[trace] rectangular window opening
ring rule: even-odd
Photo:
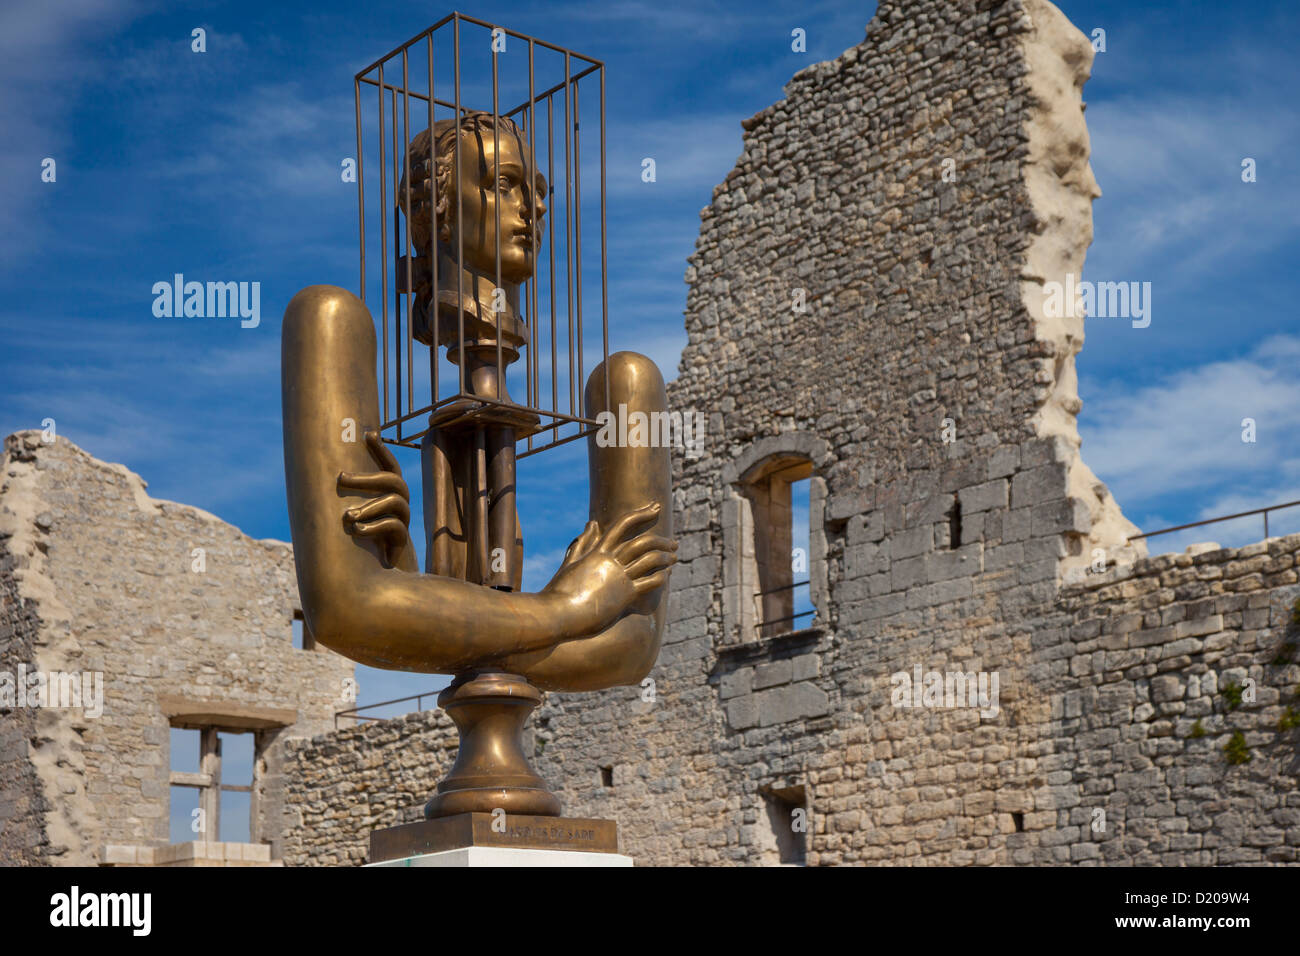
[[[789,787],[768,789],[763,794],[767,818],[779,863],[783,865],[805,866],[809,827],[809,818],[806,793],[803,784]]]
[[[754,596],[756,633],[760,637],[768,637],[801,629],[810,625],[816,616],[811,597],[811,542],[810,531],[812,466],[810,462],[787,460],[749,484],[747,492],[753,514],[754,560],[757,585]]]
[[[169,839],[173,844],[199,841],[251,843],[255,823],[253,819],[254,769],[256,742],[254,732],[206,727],[172,727],[170,733]]]
[[[304,614],[301,609],[295,609],[292,618],[292,642],[295,649],[306,650],[310,651],[315,649],[316,644],[313,636],[306,626]]]

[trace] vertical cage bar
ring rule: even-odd
[[[530,253],[533,258],[533,275],[523,282],[521,290],[521,306],[526,337],[524,348],[523,363],[525,379],[524,398],[523,404],[530,408],[534,407],[533,390],[532,362],[534,350],[533,333],[535,318],[532,308],[531,287],[536,278],[537,256],[535,241],[530,238]],[[528,186],[531,158],[526,158],[524,162],[524,174],[523,197],[526,204],[532,202],[536,191],[535,182],[531,190]],[[525,111],[521,120],[525,143],[522,148],[526,148],[531,124]],[[528,450],[532,448],[532,436],[531,431],[526,438]],[[532,220],[529,220],[530,237],[536,236],[532,225]],[[535,203],[532,208],[535,213]]]
[[[402,151],[399,147],[399,128],[396,89],[391,89],[390,96],[392,127],[392,151],[391,162],[392,166],[394,203],[393,212],[393,248],[395,265],[400,259],[401,242],[399,162]],[[394,394],[399,440],[401,433],[401,419],[403,414],[402,387],[403,370],[402,365],[402,294],[397,282],[397,269],[394,273],[394,338],[395,362],[394,367],[395,389]],[[389,345],[386,340],[383,345],[386,351]]]
[[[379,160],[381,237],[381,284],[382,342],[383,412],[385,421],[389,420],[389,395],[388,344],[387,219],[385,155],[385,142],[384,117],[385,105],[383,73],[383,62],[378,66]]]
[[[495,307],[498,295],[502,295],[501,262],[501,226],[500,153],[498,55],[494,42],[491,46],[492,80],[493,135],[494,152],[493,167],[495,235],[495,286],[493,292],[493,306]],[[496,400],[501,401],[504,395],[503,382],[504,374],[502,350],[502,317],[505,312],[497,312],[494,320],[496,327]]]
[[[537,329],[538,311],[537,274],[540,261],[540,239],[537,220],[537,211],[540,199],[537,192],[536,115],[534,65],[534,42],[530,37],[528,49],[528,80],[529,96],[527,116],[527,126],[529,139],[530,165],[526,172],[532,178],[527,195],[531,203],[530,214],[530,241],[533,263],[533,275],[527,286],[530,304],[528,329],[530,342],[530,353],[527,367],[530,371],[527,404],[535,408],[540,404],[537,355],[538,339]],[[530,430],[527,446],[530,451],[533,446],[533,436]]]
[[[488,439],[490,460],[488,513],[490,539],[488,545],[491,554],[499,547],[504,555],[502,571],[489,566],[486,578],[492,587],[505,590],[513,589],[513,578],[515,527],[515,445],[513,428],[509,425],[491,427]],[[501,250],[501,180],[499,86],[499,56],[494,42],[491,49],[493,128],[494,153],[492,162],[495,228],[495,265],[494,310],[499,295],[503,296]],[[496,401],[503,402],[505,395],[505,364],[503,358],[503,310],[495,313],[496,341]]]
[[[547,97],[548,124],[547,129],[548,161],[548,198],[552,198],[551,216],[548,225],[548,242],[550,322],[551,366],[552,392],[551,411],[555,412],[559,411],[558,394],[557,333],[556,324],[556,271],[554,245],[556,211],[553,203],[554,165],[554,145],[553,141],[554,119],[553,103],[554,93]],[[559,434],[552,429],[552,438]]]
[[[414,350],[413,329],[413,312],[414,292],[412,278],[412,265],[413,251],[411,221],[411,190],[414,185],[411,173],[411,158],[408,154],[411,140],[410,125],[408,51],[404,46],[402,56],[403,78],[403,100],[404,118],[403,123],[402,160],[403,170],[408,186],[403,199],[405,206],[404,242],[403,247],[406,254],[406,287],[405,300],[407,320],[406,328],[407,370],[407,412],[413,411],[415,406],[413,382],[413,354]],[[400,440],[400,424],[398,436]]]
[[[356,174],[358,189],[360,268],[359,297],[364,304],[366,293],[365,288],[366,272],[365,251],[366,245],[365,222],[363,158],[363,145],[361,110],[360,79],[354,77],[354,95],[356,130]]]
[[[525,378],[523,404],[528,407],[533,407],[531,370],[532,350],[531,331],[533,326],[530,308],[530,284],[535,276],[526,279],[521,283],[520,296],[520,309],[525,332],[525,341],[522,347],[523,370]],[[530,159],[526,156],[522,156],[523,172],[522,194],[525,205],[529,203],[535,191],[528,188],[529,166]],[[524,110],[519,121],[524,140],[520,145],[521,153],[526,151],[529,132],[529,119]],[[527,438],[527,447],[532,449],[531,433]],[[534,273],[536,268],[535,252],[531,252],[534,257]],[[532,236],[531,223],[529,219],[530,234]]]
[[[572,95],[570,54],[566,50],[565,57],[565,125],[564,129],[565,149],[565,193],[566,229],[565,241],[566,259],[566,303],[568,315],[569,401],[569,410],[571,415],[577,415],[577,403],[574,390],[575,386],[573,359],[574,355],[573,324],[573,286],[572,193],[570,135],[572,122],[571,117],[570,100]],[[559,437],[558,427],[555,436]]]
[[[453,58],[455,94],[455,137],[454,144],[455,166],[455,181],[452,193],[456,200],[457,248],[457,303],[463,303],[464,256],[463,241],[463,205],[459,196],[461,173],[461,122],[462,118],[460,68],[460,14],[455,12],[453,22],[454,54]],[[458,396],[465,395],[464,352],[464,310],[462,306],[457,306],[458,324]]]
[[[426,307],[429,311],[427,316],[433,340],[430,352],[431,403],[436,405],[440,397],[439,378],[439,350],[437,313],[438,259],[437,251],[438,235],[435,149],[435,103],[433,30],[427,36],[428,76],[429,89],[428,112],[429,147],[428,166],[430,189],[429,194],[431,225],[430,241],[431,279],[431,296]]]
[[[574,185],[575,255],[575,285],[577,326],[578,379],[576,383],[577,393],[581,401],[585,378],[583,317],[582,316],[582,256],[581,217],[579,87],[575,81],[573,94]]]
[[[609,356],[607,259],[606,159],[605,71],[603,67],[599,70],[600,174],[601,297],[602,339],[605,398],[604,408],[611,413],[611,387],[608,361]]]

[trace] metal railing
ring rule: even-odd
[[[1268,512],[1300,506],[1300,500],[1267,507],[1175,526],[1129,537],[1127,541],[1133,541],[1215,523],[1253,516],[1258,514],[1263,516],[1264,538],[1269,538]]]
[[[762,598],[769,595],[793,590],[810,584],[810,579],[792,584],[756,592],[754,596],[756,612],[756,617],[760,619],[756,625],[756,629],[761,635],[764,628],[791,622],[816,615],[815,609],[772,620],[762,620]]]
[[[361,711],[370,710],[394,704],[414,700],[418,701],[416,711],[423,711],[422,702],[425,697],[436,697],[441,691],[431,691],[424,693],[342,710],[335,712],[334,717],[335,729],[338,729],[338,719],[343,716],[352,716],[358,720],[381,720],[390,718],[376,717],[361,714]]]

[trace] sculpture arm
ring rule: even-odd
[[[500,662],[504,669],[519,673],[542,690],[585,691],[620,685],[636,685],[650,672],[660,649],[668,602],[669,578],[665,575],[622,616],[598,634],[582,641],[559,644],[543,651],[515,655]],[[657,521],[645,533],[672,539],[672,516],[670,448],[664,444],[624,447],[599,441],[596,434],[588,436],[590,517],[604,528],[619,515],[653,502],[660,505]],[[666,388],[658,368],[648,357],[630,352],[618,352],[593,370],[585,390],[586,417],[594,419],[605,409],[606,373],[609,377],[609,407],[615,412],[624,405],[627,414],[644,413],[651,424],[667,410]]]
[[[363,435],[379,425],[373,322],[363,303],[345,289],[314,285],[298,293],[287,307],[282,332],[282,391],[287,491],[300,594],[306,623],[317,641],[355,660],[378,667],[440,673],[454,672],[502,655],[548,649],[559,642],[593,633],[615,620],[641,592],[613,556],[594,553],[582,575],[570,574],[563,584],[538,594],[502,592],[446,577],[416,573],[415,551],[408,534],[387,541],[347,533],[344,513],[361,508],[371,499],[339,485],[340,473],[360,474],[376,470]]]

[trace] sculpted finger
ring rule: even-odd
[[[355,533],[363,536],[378,538],[386,549],[386,553],[390,554],[405,541],[407,534],[406,526],[393,517],[386,517],[377,521],[365,522],[356,522],[353,526]]]
[[[676,552],[678,546],[676,542],[668,538],[657,535],[644,534],[617,547],[614,552],[613,557],[621,563],[627,564],[636,558],[650,551]]]
[[[600,537],[600,529],[598,523],[594,520],[590,520],[576,542],[578,546],[575,553],[578,558],[582,557],[589,552],[596,544]]]
[[[381,517],[390,515],[399,519],[404,526],[409,526],[410,510],[408,502],[398,494],[388,494],[345,512],[345,518],[354,522],[369,522]]]
[[[633,529],[640,528],[656,520],[662,507],[656,501],[652,503],[628,513],[618,519],[604,536],[601,542],[601,548],[608,552],[628,535]]]
[[[399,475],[388,472],[366,473],[341,472],[338,478],[339,488],[371,494],[393,493],[409,502],[409,491],[405,482]]]
[[[650,576],[638,579],[633,583],[633,587],[637,594],[643,595],[662,587],[667,583],[669,572],[664,570]]]
[[[397,518],[389,516],[374,521],[357,521],[354,525],[355,533],[366,536],[378,536],[392,534],[405,535],[407,531],[406,527]]]
[[[383,442],[379,432],[372,429],[365,432],[365,440],[372,457],[382,469],[400,475],[400,466],[387,444]]]
[[[566,567],[580,560],[590,552],[599,534],[598,524],[594,521],[589,521],[583,532],[571,542],[566,551],[561,567]]]
[[[635,580],[652,572],[663,570],[675,563],[676,559],[672,554],[661,551],[654,551],[640,557],[626,568],[626,572],[629,578]]]

